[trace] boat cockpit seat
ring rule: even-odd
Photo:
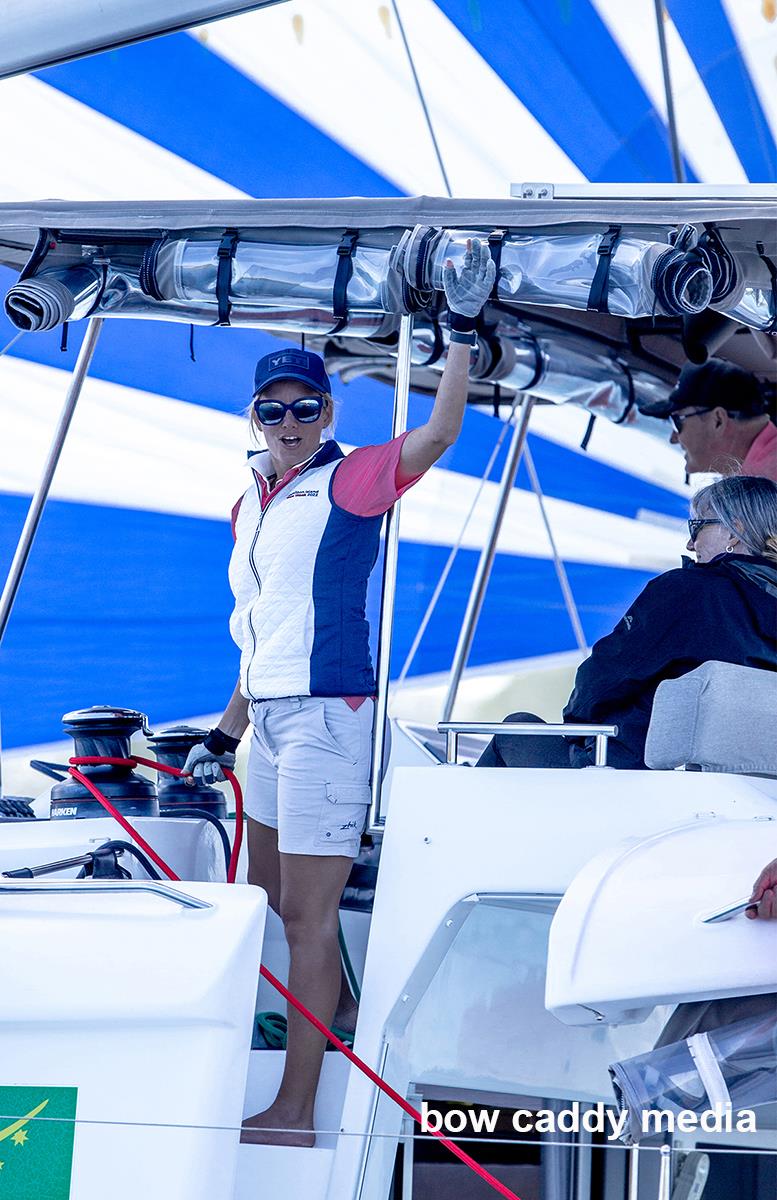
[[[646,743],[645,762],[652,769],[668,770],[682,766],[698,770],[777,777],[777,738],[773,735],[777,724],[777,676],[774,672],[711,660],[680,678],[663,681],[656,691]]]

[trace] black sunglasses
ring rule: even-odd
[[[675,412],[670,414],[669,419],[676,433],[680,434],[686,421],[691,417],[711,411],[709,408],[698,408],[690,412],[683,414]]]
[[[691,518],[687,521],[689,533],[689,540],[694,544],[701,529],[705,526],[713,524],[720,524],[721,522],[716,519],[709,519]]]
[[[287,411],[291,412],[296,421],[303,423],[313,423],[319,419],[323,410],[324,400],[323,396],[306,396],[297,398],[288,404],[275,400],[264,400],[258,399],[254,401],[254,411],[259,421],[263,425],[272,426],[282,424]]]

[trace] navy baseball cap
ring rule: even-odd
[[[314,353],[289,348],[272,352],[264,356],[257,362],[254,379],[254,396],[262,392],[273,382],[290,379],[307,385],[322,394],[331,394],[331,384],[321,357]]]
[[[717,358],[711,358],[701,365],[688,364],[682,368],[676,386],[665,400],[650,406],[649,412],[652,416],[667,417],[672,413],[687,407],[697,407],[711,409],[720,407],[731,413],[737,413],[747,416],[756,416],[768,411],[769,405],[767,398],[756,376],[740,367]]]

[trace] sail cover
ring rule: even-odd
[[[351,195],[414,208],[414,224],[452,227],[445,197],[485,197],[481,217],[495,229],[512,184],[531,179],[572,187],[615,181],[647,189],[673,179],[653,0],[397,0],[430,121],[425,118],[393,6],[366,0],[298,0],[0,82],[0,119],[4,133],[3,202],[63,197],[73,218],[82,201],[136,202],[152,225],[157,201],[248,203],[245,197],[279,197],[277,223],[298,223]],[[101,699],[143,708],[155,722],[219,710],[232,687],[235,664],[226,632],[229,510],[245,485],[239,464],[246,446],[242,416],[256,357],[281,343],[264,330],[197,327],[191,357],[188,326],[144,320],[107,322],[3,649],[0,684],[5,747],[56,738],[60,713]],[[589,417],[584,411],[551,405],[535,409],[530,445],[589,643],[609,629],[650,575],[677,562],[687,504],[681,458],[654,437],[598,421],[585,455],[579,448]],[[666,30],[684,175],[692,183],[761,184],[775,180],[775,27],[756,2],[668,0]],[[515,488],[472,661],[480,667],[531,656],[568,654],[575,644],[525,469]],[[83,325],[70,323],[64,352],[62,327],[21,337],[0,360],[0,411],[15,433],[0,440],[0,556],[7,567],[80,340]],[[502,424],[485,411],[470,411],[461,441],[405,505],[396,622],[396,675],[451,546],[455,543]],[[447,669],[495,486],[489,483],[411,672],[419,677]],[[350,350],[351,382],[337,381],[342,404],[337,435],[346,446],[388,437],[391,385],[360,374]],[[0,278],[3,300],[31,249],[25,242]],[[683,361],[683,349],[658,337],[652,346],[669,352],[670,375]],[[730,343],[754,348],[750,366],[769,372],[749,334]],[[410,422],[423,421],[430,400],[413,397]],[[0,350],[18,333],[3,314]],[[190,654],[197,642],[213,647],[207,657]],[[508,601],[515,620],[500,618]]]

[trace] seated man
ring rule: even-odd
[[[670,441],[684,450],[687,473],[710,472],[730,473],[734,469],[746,475],[765,476],[777,482],[777,427],[770,416],[774,411],[774,395],[769,396],[752,373],[713,357],[702,365],[687,364],[682,370],[676,386],[663,406],[651,410],[652,415],[668,417],[674,427]]]
[[[711,660],[777,671],[777,484],[765,478],[738,476],[719,481],[701,490],[693,499],[687,548],[696,552],[696,562],[687,561],[685,568],[666,572],[649,583],[613,631],[594,645],[590,656],[580,667],[563,718],[566,723],[617,724],[618,737],[609,741],[608,764],[617,768],[645,769],[644,752],[655,692],[661,680],[678,677]],[[584,767],[593,764],[593,739],[496,735],[479,760],[478,766]],[[515,713],[507,721],[539,721],[533,714]]]

